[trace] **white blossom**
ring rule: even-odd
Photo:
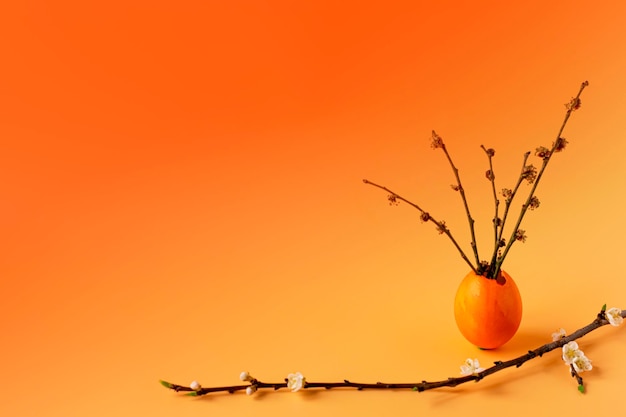
[[[623,321],[623,317],[621,316],[622,310],[614,307],[607,310],[605,314],[607,319],[612,326],[619,326]]]
[[[578,344],[574,340],[562,346],[562,357],[566,365],[571,365],[574,358],[583,352],[579,350]]]
[[[478,359],[474,359],[468,358],[465,362],[460,368],[461,370],[461,374],[465,376],[475,374],[484,371],[484,368],[480,367],[480,363],[479,363]]]
[[[576,372],[580,373],[586,371],[590,371],[593,367],[590,360],[584,355],[582,351],[579,350],[577,355],[573,358],[572,363],[573,366],[576,371]]]
[[[240,376],[240,380],[243,381],[251,381],[253,379],[247,371],[243,371],[245,372],[241,372]]]
[[[197,391],[202,388],[201,387],[197,380],[196,382],[195,380],[190,383],[190,388],[195,391]]]
[[[305,378],[304,377],[300,372],[295,372],[297,373],[290,373],[287,378],[287,386],[292,392],[296,392],[303,388],[305,382]]]
[[[566,336],[566,332],[563,328],[559,328],[556,332],[552,333],[552,339],[553,341],[557,341]]]
[[[255,385],[251,385],[246,388],[246,393],[247,395],[251,395],[255,393],[257,390],[257,386]]]

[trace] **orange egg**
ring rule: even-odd
[[[513,337],[520,325],[522,314],[522,300],[517,286],[511,277],[506,272],[501,271],[498,279],[489,279],[472,271],[462,281],[457,291],[454,306],[455,318],[458,328],[467,340],[481,349],[494,349],[503,345]]]

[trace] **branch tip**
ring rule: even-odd
[[[166,388],[170,389],[174,389],[174,385],[168,382],[163,380],[159,380],[160,384]]]

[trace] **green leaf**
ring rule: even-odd
[[[579,387],[578,388],[579,392],[584,393],[585,391],[585,389],[583,385],[581,384],[577,386]]]
[[[603,312],[603,314],[606,310],[607,305],[605,303],[602,307],[601,312]]]
[[[196,396],[199,394],[195,391],[193,391],[188,393],[184,394],[187,396]]]
[[[174,388],[173,384],[170,383],[166,381],[162,380],[159,380],[160,384],[169,389],[173,389]]]
[[[416,386],[415,385],[412,389],[412,391],[418,391],[418,387]]]

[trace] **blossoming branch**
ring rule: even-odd
[[[488,260],[480,259],[475,233],[475,221],[472,216],[458,170],[441,136],[432,130],[431,147],[435,149],[441,149],[453,170],[456,182],[450,187],[460,195],[469,225],[471,240],[470,244],[473,252],[473,260],[470,260],[450,231],[443,220],[438,220],[420,206],[385,187],[364,178],[363,182],[388,192],[388,200],[390,204],[397,204],[402,201],[417,209],[420,213],[421,222],[433,222],[439,234],[445,234],[451,240],[463,259],[477,275],[483,275],[488,278],[497,279],[503,263],[514,242],[518,241],[525,242],[527,238],[526,231],[519,228],[528,209],[533,210],[539,207],[540,202],[535,192],[548,164],[554,155],[564,150],[569,142],[561,136],[572,113],[581,107],[581,94],[588,85],[586,81],[581,84],[578,94],[565,104],[566,111],[564,119],[554,141],[550,147],[542,146],[536,147],[535,154],[541,161],[540,169],[528,162],[530,151],[524,154],[519,177],[513,188],[502,188],[500,194],[505,203],[503,213],[500,217],[500,202],[495,181],[495,173],[493,163],[495,150],[481,145],[488,159],[489,167],[485,174],[491,185],[495,209],[492,221],[494,230],[494,248]],[[511,205],[520,187],[523,182],[528,182],[531,187],[508,239],[503,236]]]
[[[245,391],[249,396],[261,389],[268,389],[277,390],[286,388],[293,392],[297,392],[304,389],[322,388],[326,389],[341,388],[354,388],[358,390],[371,389],[408,389],[419,392],[442,387],[453,387],[472,381],[477,382],[492,374],[511,367],[520,367],[526,362],[561,347],[563,361],[567,365],[572,377],[576,379],[579,391],[584,392],[583,378],[579,374],[592,370],[592,364],[580,348],[576,340],[601,327],[608,324],[616,327],[622,324],[626,315],[626,311],[618,308],[607,309],[605,304],[593,321],[589,324],[568,335],[563,328],[552,334],[553,342],[545,344],[518,357],[507,361],[495,361],[492,367],[486,368],[481,367],[478,359],[468,358],[460,368],[461,376],[448,378],[443,380],[430,382],[426,381],[405,383],[362,383],[345,380],[341,382],[310,382],[299,372],[289,374],[284,381],[271,383],[263,382],[246,372],[240,373],[240,380],[247,384],[213,387],[203,387],[196,381],[191,382],[189,386],[174,384],[161,380],[160,382],[165,388],[183,392],[190,396],[200,396],[218,392],[234,393],[238,391]]]

